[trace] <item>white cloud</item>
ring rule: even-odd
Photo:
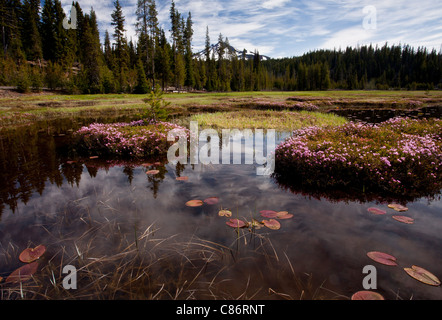
[[[263,3],[262,6],[265,9],[272,9],[283,6],[291,0],[268,0]]]
[[[410,1],[404,0],[267,0],[260,1],[251,0],[175,0],[177,9],[186,17],[190,10],[194,24],[194,50],[204,46],[206,26],[209,26],[211,41],[216,42],[220,33],[229,38],[230,42],[239,49],[258,50],[264,54],[277,57],[300,55],[313,49],[353,46],[371,43],[409,44],[414,47],[421,46],[435,47],[438,51],[442,42],[440,35],[440,17],[442,17],[442,2],[431,0]],[[114,9],[113,1],[85,0],[78,0],[84,12],[89,12],[92,6],[97,14],[101,35],[106,29],[112,34],[111,15]],[[120,0],[126,19],[127,37],[135,37],[135,9],[137,0]],[[170,28],[169,18],[170,0],[156,0],[160,24],[167,34]],[[364,30],[361,25],[364,18],[363,8],[368,5],[375,6],[377,15],[377,30]],[[72,0],[62,0],[63,6],[70,6]]]

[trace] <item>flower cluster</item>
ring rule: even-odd
[[[185,131],[189,139],[189,130],[172,123],[156,121],[140,120],[127,123],[118,123],[108,124],[94,123],[77,131],[74,136],[77,138],[76,144],[80,151],[84,151],[98,155],[112,155],[122,157],[141,158],[145,157],[160,156],[166,155],[170,144],[167,140],[167,136],[168,132],[174,129],[180,129]]]
[[[275,172],[280,175],[296,177],[301,179],[304,184],[323,187],[355,187],[363,189],[380,190],[395,194],[402,195],[424,190],[439,191],[442,187],[442,120],[438,119],[426,120],[419,120],[407,118],[395,118],[377,125],[351,122],[337,127],[311,127],[295,131],[292,137],[288,139],[277,147],[275,153]]]

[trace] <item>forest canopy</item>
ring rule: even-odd
[[[207,25],[205,48],[202,55],[195,54],[192,49],[193,24],[191,11],[183,15],[171,0],[169,19],[170,30],[162,30],[155,0],[138,0],[136,14],[137,41],[128,40],[125,35],[127,25],[119,0],[115,0],[112,15],[112,30],[99,30],[97,17],[93,9],[85,12],[76,1],[71,4],[76,20],[66,16],[59,0],[45,0],[41,7],[40,0],[0,0],[0,28],[2,35],[2,49],[0,53],[0,86],[16,86],[22,92],[39,91],[43,88],[58,89],[70,93],[149,93],[155,85],[165,89],[196,91],[324,90],[333,89],[393,89],[426,90],[442,88],[442,52],[430,51],[424,47],[414,48],[407,45],[385,45],[381,47],[369,45],[331,50],[317,50],[298,57],[289,57],[281,59],[265,59],[256,51],[252,54],[246,50],[238,51],[231,46],[227,38],[220,33],[213,46]]]

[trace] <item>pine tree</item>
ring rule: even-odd
[[[193,57],[192,48],[191,44],[193,35],[193,27],[192,29],[193,24],[190,11],[188,15],[184,31],[185,55],[185,86],[189,87],[191,88],[195,86],[194,64]]]
[[[83,85],[83,91],[86,93],[102,93],[101,80],[101,74],[102,58],[99,37],[98,28],[95,16],[95,13],[92,8],[90,15],[85,15],[83,25],[82,49]]]
[[[144,68],[142,63],[141,58],[138,58],[137,65],[137,85],[135,89],[134,93],[140,94],[144,94],[149,93],[150,89],[150,87],[145,74]]]
[[[161,84],[163,91],[164,91],[170,80],[172,78],[171,63],[172,50],[169,43],[167,41],[164,30],[160,29],[159,43],[156,58],[156,69],[161,80]]]
[[[40,60],[43,56],[42,45],[41,38],[39,30],[39,24],[40,0],[24,0],[22,10],[22,27],[21,25],[23,47],[25,52],[26,58],[29,60],[35,61]]]
[[[115,56],[116,68],[115,73],[118,79],[119,91],[121,92],[125,90],[126,86],[126,75],[128,68],[129,58],[127,48],[127,40],[124,34],[125,30],[126,31],[124,26],[125,20],[121,6],[119,0],[115,0],[114,4],[115,8],[111,16],[112,18],[112,23],[111,23],[114,27],[114,31],[113,35],[115,42],[116,46],[115,51]]]
[[[155,67],[155,58],[157,50],[159,38],[159,31],[158,12],[157,12],[155,0],[138,0],[136,13],[137,17],[136,29],[139,36],[139,44],[142,57],[143,55],[142,61],[145,64],[147,73],[154,86],[156,74]]]

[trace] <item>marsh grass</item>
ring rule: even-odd
[[[33,226],[35,233],[40,233],[46,240],[47,251],[39,260],[39,268],[30,281],[19,283],[0,283],[0,300],[59,300],[63,299],[80,300],[92,299],[109,300],[141,300],[233,299],[336,299],[347,298],[327,289],[310,274],[299,274],[295,271],[294,264],[284,252],[280,253],[272,244],[268,236],[243,232],[233,237],[232,245],[228,246],[201,239],[194,235],[186,236],[178,234],[162,237],[154,224],[141,226],[136,224],[124,223],[117,217],[123,213],[100,200],[101,215],[96,217],[90,213],[90,209],[79,199],[68,204],[65,210],[55,215],[44,215],[40,217],[41,223]],[[18,257],[24,246],[23,242],[10,242],[0,248],[0,253],[3,263],[3,278],[23,263],[18,261]],[[66,275],[62,271],[65,265],[76,266],[77,288],[68,290],[63,287],[63,280]],[[35,246],[37,243],[28,243],[27,246]]]
[[[191,120],[197,121],[200,126],[204,128],[211,127],[211,128],[240,129],[260,129],[258,128],[274,129],[280,131],[291,131],[308,126],[328,126],[341,125],[347,122],[345,118],[331,114],[317,112],[301,111],[291,112],[293,111],[274,111],[246,110],[248,111],[226,112],[222,112],[198,114],[191,117]]]
[[[203,111],[231,111],[261,109],[266,106],[275,105],[290,106],[298,104],[304,104],[318,107],[322,111],[340,108],[371,108],[375,109],[384,108],[398,108],[413,109],[442,104],[442,92],[438,91],[423,92],[407,91],[323,91],[319,92],[248,92],[168,94],[164,96],[166,102],[170,103],[167,109],[172,117],[199,113]],[[0,126],[10,126],[31,123],[35,121],[46,120],[68,117],[132,114],[140,114],[148,110],[143,100],[148,95],[126,94],[70,95],[46,94],[44,95],[22,95],[15,97],[0,97]]]

